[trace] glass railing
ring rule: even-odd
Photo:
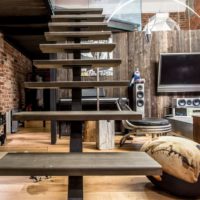
[[[51,0],[52,4],[54,8],[58,7],[59,8],[103,8],[103,14],[107,15],[106,16],[106,20],[110,23],[108,24],[113,28],[119,28],[126,30],[135,30],[133,29],[141,30],[141,0],[66,0]]]

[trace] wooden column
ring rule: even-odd
[[[115,145],[114,137],[115,135],[115,125],[114,120],[108,120],[110,121],[104,120],[99,120],[101,121],[97,121],[97,148],[100,149],[113,149]]]
[[[200,116],[193,116],[193,140],[198,143],[200,143]]]
[[[84,142],[96,142],[96,138],[97,132],[96,123],[98,122],[94,121],[85,121],[84,132],[83,138]]]

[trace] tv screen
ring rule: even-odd
[[[160,58],[158,74],[158,87],[157,91],[160,92],[200,92],[200,53],[166,53],[160,55]]]

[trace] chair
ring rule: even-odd
[[[125,143],[127,139],[129,139],[131,135],[135,135],[148,134],[152,135],[152,137],[163,135],[167,135],[167,133],[171,132],[171,125],[168,120],[160,118],[145,118],[141,120],[131,120],[133,121],[126,120],[122,120],[122,122],[123,126],[127,129],[132,131],[124,135],[120,141],[120,146],[121,146]],[[121,98],[116,101],[117,106],[120,111],[127,111],[127,110],[131,111],[131,109],[122,98]]]

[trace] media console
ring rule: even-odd
[[[167,117],[167,118],[171,124],[172,126],[172,131],[176,133],[181,135],[190,139],[193,139],[193,118],[190,116],[176,116],[172,117]]]
[[[197,114],[197,115],[186,117],[182,117],[178,116],[174,117],[167,117],[167,118],[170,122],[172,125],[172,129],[174,132],[179,134],[183,136],[193,140],[198,143],[200,143],[200,115]]]

